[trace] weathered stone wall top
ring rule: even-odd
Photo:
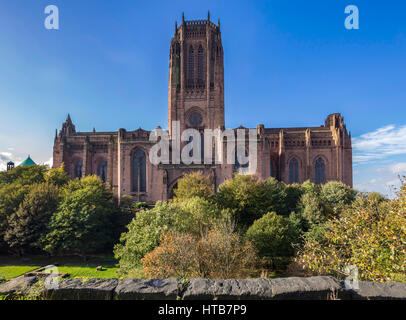
[[[181,299],[188,300],[211,299],[222,300],[246,300],[250,299],[261,300],[328,300],[332,299],[355,300],[378,300],[387,299],[406,300],[406,283],[383,283],[359,282],[359,290],[347,290],[343,282],[331,277],[323,276],[305,278],[293,277],[288,278],[266,279],[261,278],[253,279],[232,279],[222,280],[200,279],[192,279],[186,283],[175,278],[163,279],[126,279],[122,280],[112,279],[91,279],[87,281],[79,279],[69,279],[61,281],[58,289],[46,290],[46,299],[61,300],[91,300],[95,299],[109,300],[113,299],[120,300],[172,300]]]

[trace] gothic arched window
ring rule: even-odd
[[[100,161],[98,165],[97,174],[103,182],[106,182],[107,180],[107,161],[103,159],[103,160]]]
[[[79,178],[79,180],[82,176],[82,172],[83,162],[80,158],[75,164],[74,168],[74,172],[75,178]]]
[[[214,73],[215,55],[215,51],[214,44],[212,44],[210,67],[209,72],[210,70],[210,87],[213,88],[214,86]]]
[[[276,176],[275,167],[274,161],[271,157],[270,164],[270,175],[271,177],[275,177]]]
[[[141,149],[137,149],[133,156],[133,191],[136,192],[146,192],[146,157],[145,153]]]
[[[289,182],[290,184],[299,182],[299,171],[298,162],[296,158],[294,158],[290,161],[289,166]]]
[[[199,84],[203,84],[204,78],[204,60],[203,49],[201,45],[200,44],[198,51],[198,74]]]
[[[176,87],[179,88],[180,84],[180,45],[177,41],[176,46],[176,56],[175,71]]]
[[[189,49],[188,60],[188,81],[190,85],[193,85],[194,75],[194,51],[192,46],[191,45]]]
[[[315,169],[315,178],[316,184],[324,184],[325,182],[325,165],[324,160],[320,157],[316,160]]]

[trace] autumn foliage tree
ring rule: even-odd
[[[360,280],[379,281],[388,281],[400,279],[406,272],[406,186],[403,185],[398,198],[392,201],[381,201],[374,198],[359,198],[352,206],[348,206],[339,217],[329,221],[324,225],[324,229],[319,237],[307,237],[306,241],[297,258],[297,262],[306,269],[317,274],[330,274],[338,276],[345,274],[346,267],[353,265],[358,267]]]
[[[258,262],[258,257],[255,249],[252,243],[244,240],[238,233],[234,232],[233,227],[229,224],[219,224],[209,231],[201,238],[188,234],[182,234],[171,232],[166,232],[162,234],[160,245],[142,259],[144,273],[148,276],[153,278],[162,277],[178,277],[182,278],[199,277],[221,279],[245,277],[251,273]]]

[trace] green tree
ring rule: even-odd
[[[378,203],[383,202],[389,200],[386,197],[381,194],[377,192],[370,192],[372,193],[368,193],[367,197],[372,201],[374,201]]]
[[[154,249],[158,244],[162,232],[168,230],[174,223],[179,208],[170,203],[157,202],[152,210],[145,210],[138,212],[136,216],[127,227],[128,232],[121,234],[120,243],[115,245],[114,252],[116,259],[120,259],[120,271],[123,275],[140,264],[140,259],[146,254]]]
[[[125,195],[120,198],[120,200],[116,199],[115,200],[117,214],[114,220],[114,229],[113,227],[114,235],[114,243],[120,242],[119,241],[122,233],[128,231],[127,227],[132,220],[136,217],[137,213],[149,207],[145,202],[138,202],[134,201],[134,198],[128,195]]]
[[[213,188],[213,184],[210,177],[204,175],[200,172],[195,172],[188,174],[184,175],[180,180],[179,178],[177,187],[174,191],[175,195],[177,199],[189,199],[195,197],[200,197],[204,199],[210,199],[214,192]]]
[[[121,235],[120,243],[115,246],[114,252],[116,258],[120,260],[120,272],[124,274],[130,271],[140,264],[140,259],[155,248],[159,243],[159,239],[164,231],[172,230],[176,232],[188,233],[198,237],[208,229],[216,220],[221,218],[224,213],[213,204],[208,201],[201,198],[196,197],[188,200],[176,200],[172,202],[157,202],[153,209],[140,211],[127,227],[129,231]]]
[[[49,169],[46,173],[45,171],[44,177],[45,181],[51,184],[53,184],[57,186],[63,186],[67,184],[70,180],[70,179],[64,168],[64,164],[62,162],[62,164],[59,168],[55,169]]]
[[[260,256],[270,258],[272,267],[276,269],[282,269],[286,267],[294,253],[294,245],[299,242],[300,231],[294,223],[288,218],[278,215],[274,212],[269,212],[261,218],[255,221],[251,227],[247,231],[246,236],[248,240],[252,241],[258,250]]]
[[[20,203],[22,203],[25,196],[29,191],[30,187],[29,185],[24,185],[12,183],[3,186],[0,190],[0,248],[3,248],[3,251],[6,251],[8,247],[5,241],[4,237],[9,227],[9,219],[18,209]]]
[[[262,202],[262,211],[267,212],[273,211],[279,214],[285,215],[289,215],[290,212],[286,202],[287,195],[286,189],[286,185],[282,182],[280,182],[274,178],[270,177],[260,183],[260,193],[259,197]]]
[[[220,186],[216,196],[216,200],[220,207],[224,209],[230,210],[237,224],[244,228],[248,228],[252,223],[254,221],[259,218],[265,213],[269,205],[269,201],[264,201],[266,196],[262,185],[258,181],[255,176],[247,175],[242,175],[236,174],[231,180],[227,180],[222,184]],[[266,185],[270,188],[270,183]]]
[[[17,167],[12,170],[8,171],[0,172],[0,188],[3,186],[14,183],[15,184],[26,185],[30,185],[44,182],[44,174],[47,170],[47,166],[33,165],[31,166]]]
[[[304,191],[303,190],[301,185],[297,184],[289,184],[291,185],[286,185],[286,189],[285,190],[286,194],[285,203],[285,211],[280,213],[284,215],[285,217],[289,216],[291,212],[296,212],[298,209],[298,205],[301,197]]]
[[[61,193],[58,187],[49,183],[43,183],[31,186],[30,192],[25,196],[17,211],[14,212],[9,218],[9,225],[7,230],[5,233],[5,239],[9,246],[21,255],[26,251],[33,248],[38,249],[40,248],[39,239],[47,230],[47,225],[51,217],[56,211],[61,198]]]
[[[301,196],[298,206],[298,212],[302,220],[302,226],[304,231],[307,231],[317,224],[324,223],[327,219],[327,210],[324,204],[320,198],[312,193],[306,193]]]
[[[308,180],[303,183],[302,183],[301,187],[303,194],[309,194],[313,196],[319,196],[320,194],[320,186],[313,183],[309,180]]]
[[[406,274],[406,188],[404,186],[398,199],[390,201],[379,202],[366,198],[359,198],[349,206],[336,218],[327,222],[318,230],[311,235],[306,237],[306,240],[297,258],[297,262],[306,269],[317,274],[328,274],[336,276],[340,276],[344,273],[347,266],[354,265],[358,268],[360,280],[377,281],[396,281]]]
[[[321,188],[320,196],[322,200],[332,208],[340,208],[346,205],[350,204],[354,201],[357,194],[355,190],[344,184],[340,182],[336,181],[330,181]]]
[[[42,240],[44,250],[53,253],[70,253],[82,255],[85,260],[88,253],[106,250],[112,246],[112,225],[113,215],[115,211],[112,193],[97,176],[89,176],[80,180],[78,179],[70,182],[67,187],[65,193],[64,198],[56,213],[52,217],[48,227],[50,231]]]

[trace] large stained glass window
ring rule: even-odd
[[[103,182],[106,182],[107,180],[107,161],[104,159],[100,161],[98,166],[97,173],[100,178]]]
[[[133,191],[136,192],[146,192],[146,157],[145,153],[141,149],[137,149],[134,154],[133,157]]]
[[[192,46],[190,46],[188,56],[188,83],[189,85],[193,85],[194,81],[194,50]]]
[[[270,164],[270,175],[271,177],[275,177],[276,175],[274,160],[271,157]]]
[[[203,84],[204,76],[204,58],[203,49],[201,45],[200,44],[198,51],[198,75],[199,85]]]
[[[74,168],[74,172],[75,178],[79,178],[79,180],[82,176],[82,173],[83,161],[80,159],[76,161]]]
[[[315,169],[315,178],[316,184],[324,184],[325,182],[325,164],[322,158],[320,157],[316,160]]]
[[[299,169],[298,162],[296,158],[294,158],[290,161],[289,166],[289,182],[290,184],[299,182]]]

